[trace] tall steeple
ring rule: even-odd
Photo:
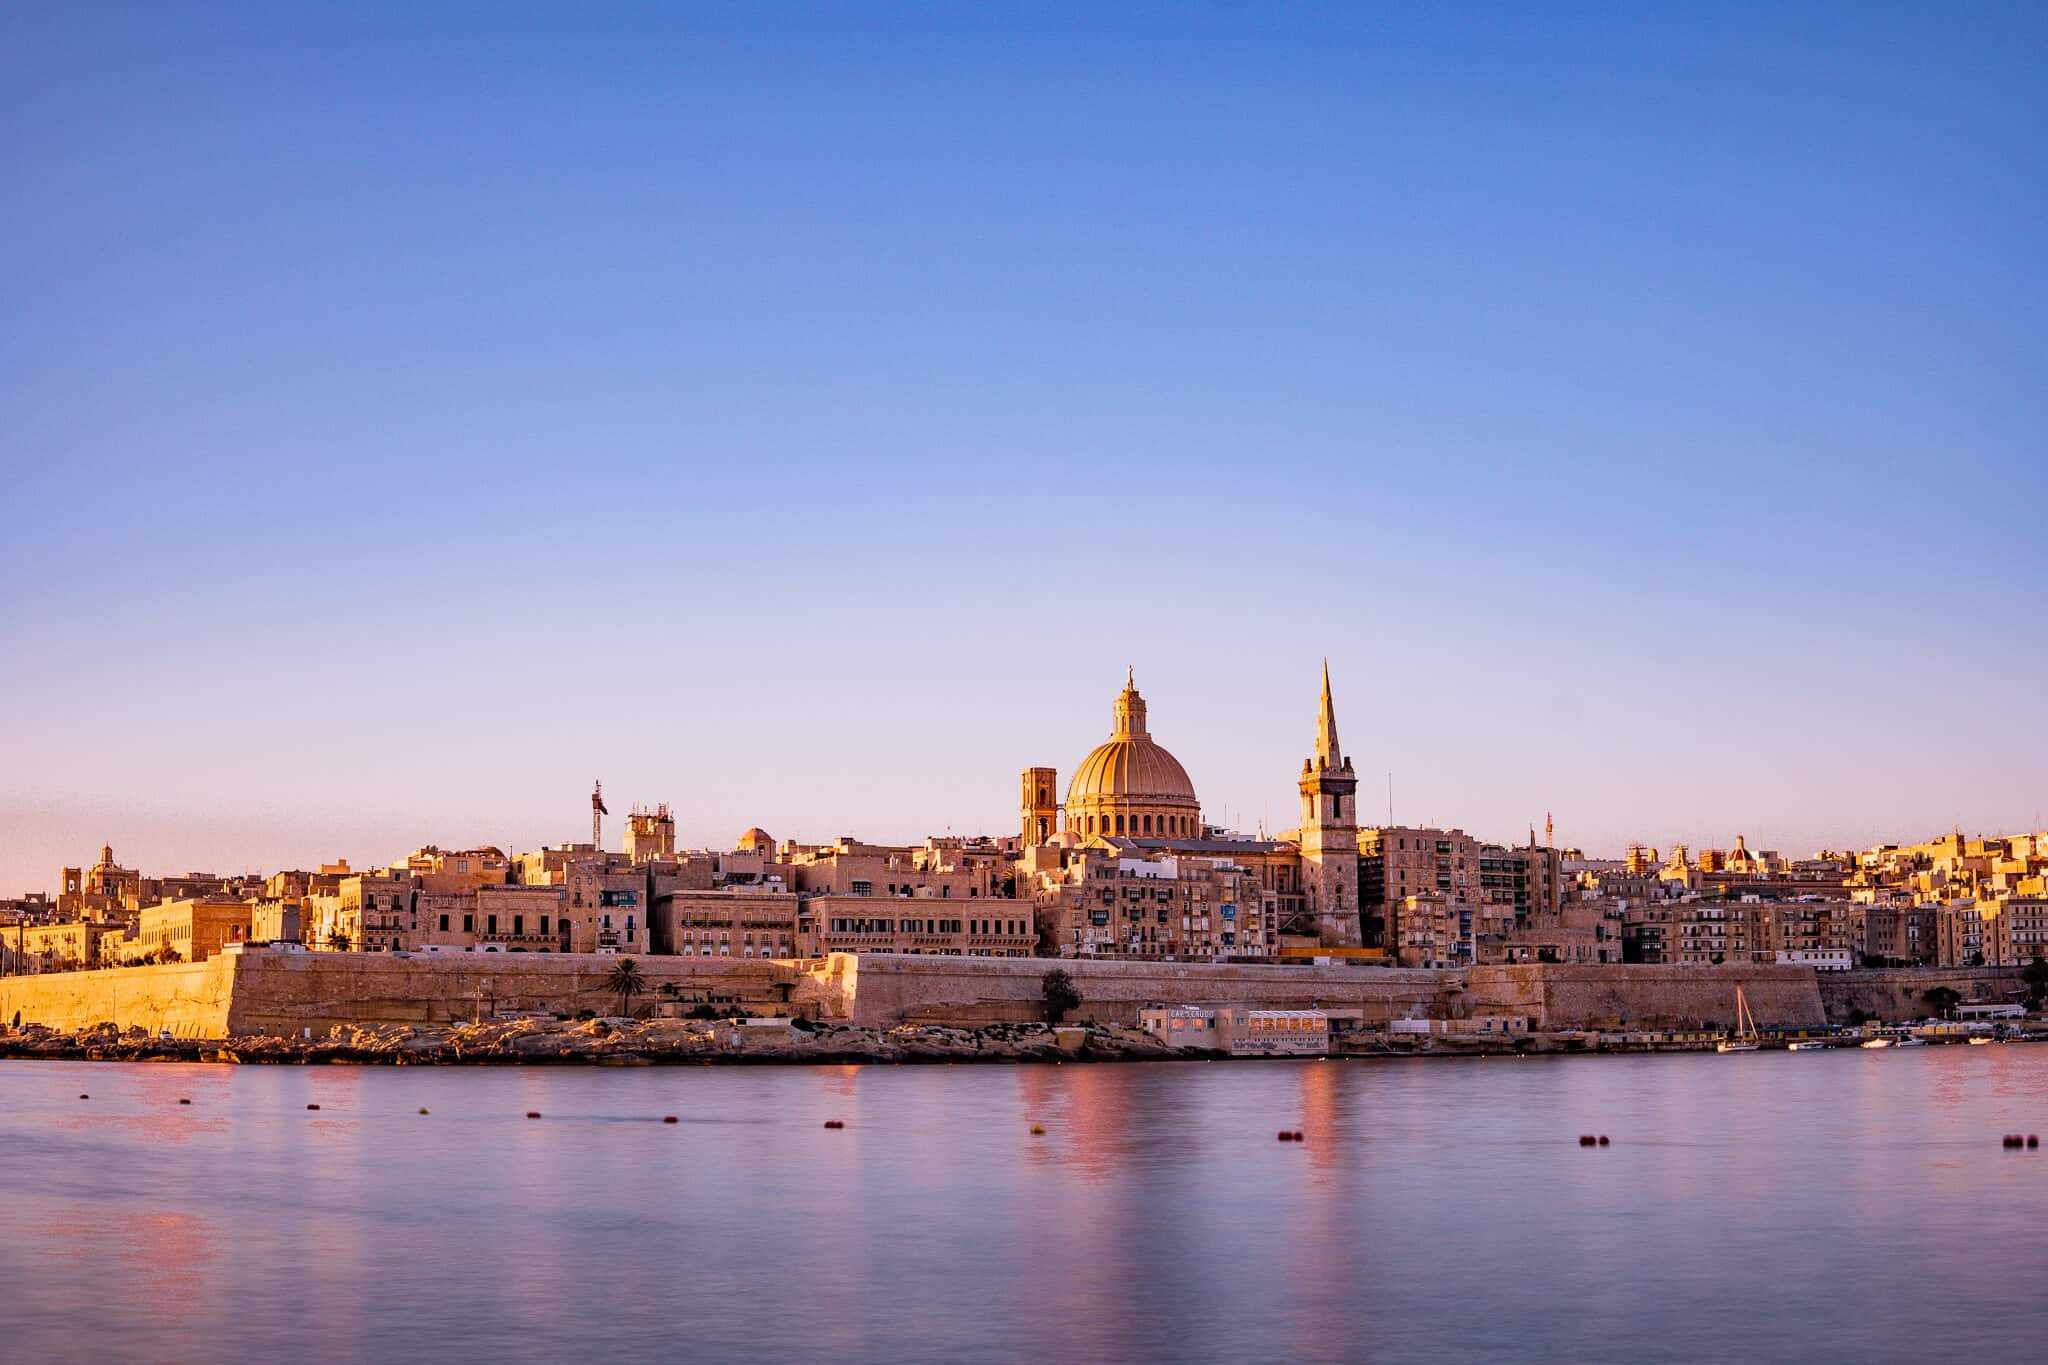
[[[1323,662],[1322,681],[1316,750],[1316,767],[1326,769],[1340,769],[1345,766],[1340,746],[1332,696],[1327,658]]]
[[[1302,858],[1301,881],[1310,912],[1315,916],[1319,943],[1325,947],[1357,947],[1362,939],[1362,924],[1359,894],[1359,857],[1355,801],[1357,780],[1351,764],[1341,752],[1327,660],[1323,667],[1316,742],[1313,756],[1304,760],[1299,783],[1302,817],[1298,838]]]

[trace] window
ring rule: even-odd
[[[545,937],[550,935],[550,916],[543,915],[540,919],[540,929],[541,935]]]
[[[490,935],[496,935],[498,931],[496,914],[491,914],[487,916],[487,927],[486,932]]]
[[[873,896],[873,885],[871,881],[863,880],[855,880],[850,883],[850,894],[858,896]]]
[[[524,918],[523,914],[515,914],[513,917],[513,934],[516,936],[524,936]]]
[[[464,914],[463,919],[463,933],[469,933],[473,932],[474,926],[474,918],[472,914]]]
[[[439,916],[439,930],[442,932],[447,932],[449,928],[449,917],[446,913]]]

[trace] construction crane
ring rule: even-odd
[[[601,781],[595,781],[591,796],[592,816],[592,848],[597,851],[602,851],[602,818],[609,813],[603,799]]]

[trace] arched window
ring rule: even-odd
[[[1114,817],[1114,832],[1120,835],[1124,833],[1124,819],[1123,815],[1119,814]]]
[[[1152,817],[1148,814],[1142,817],[1143,832],[1150,834],[1152,831]]]

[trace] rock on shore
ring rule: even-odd
[[[164,1039],[135,1026],[123,1031],[108,1023],[68,1034],[33,1024],[0,1032],[0,1056],[121,1061],[187,1061],[289,1064],[711,1064],[1118,1061],[1217,1055],[1199,1050],[1175,1048],[1140,1030],[1094,1025],[1055,1029],[1042,1024],[999,1025],[976,1029],[911,1024],[884,1030],[829,1024],[767,1025],[692,1020],[603,1018],[575,1021],[531,1017],[448,1026],[381,1025],[339,1028],[327,1037],[310,1040],[262,1035],[213,1040]]]

